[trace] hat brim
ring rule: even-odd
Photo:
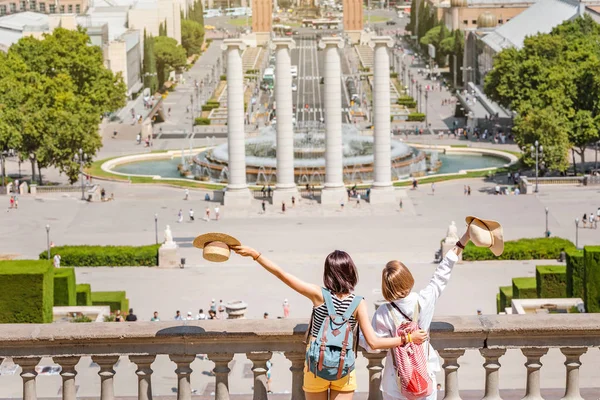
[[[194,247],[198,248],[203,249],[207,243],[216,242],[221,242],[227,244],[229,247],[234,246],[238,246],[242,243],[237,239],[229,235],[222,233],[212,233],[207,233],[199,236],[194,239],[193,243]]]
[[[492,220],[487,220],[483,219],[473,216],[469,216],[465,218],[465,220],[468,226],[475,220],[481,221],[489,230],[493,238],[493,243],[490,249],[495,256],[500,256],[503,252],[504,248],[503,229],[500,223],[496,221]]]

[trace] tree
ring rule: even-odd
[[[415,27],[417,14],[418,0],[412,0],[411,3],[410,14],[410,18],[409,22],[406,27],[406,30],[411,32],[414,36],[415,32]]]
[[[187,56],[190,56],[194,54],[200,54],[201,52],[204,39],[204,28],[198,23],[194,21],[185,19],[181,21],[181,39],[183,48],[186,50]]]
[[[180,69],[185,65],[187,60],[185,51],[181,45],[178,45],[176,40],[165,36],[160,36],[154,39],[154,51],[156,58],[156,63],[159,86],[162,86],[167,79],[171,71]]]
[[[155,93],[159,88],[157,75],[156,64],[156,60],[154,52],[154,38],[150,35],[146,35],[146,31],[144,29],[144,57],[143,66],[144,82],[144,86],[150,89],[151,93]]]
[[[168,36],[167,35],[167,24],[166,20],[159,24],[159,36],[164,37]]]
[[[434,46],[436,50],[435,62],[436,62],[438,66],[443,67],[446,65],[446,60],[449,53],[453,50],[454,44],[454,38],[444,24],[441,23],[430,29],[420,40],[421,45],[425,48],[430,44]]]

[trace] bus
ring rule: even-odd
[[[262,82],[263,89],[270,89],[272,90],[274,88],[275,72],[273,68],[266,68],[263,75]]]
[[[311,27],[315,29],[338,29],[341,25],[341,21],[338,19],[306,19],[302,21],[302,27]]]
[[[223,14],[222,13],[220,9],[207,9],[203,11],[204,18],[208,18],[219,17]]]
[[[225,11],[225,15],[228,16],[246,16],[246,15],[250,16],[252,15],[251,8],[245,7],[238,7],[236,8],[226,8]]]
[[[274,25],[273,27],[273,31],[274,31],[276,35],[283,36],[292,36],[293,32],[292,28],[290,26],[284,25]]]

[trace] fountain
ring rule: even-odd
[[[294,135],[294,168],[295,182],[300,185],[321,185],[325,176],[325,133],[320,129],[310,128]],[[373,136],[362,135],[354,125],[346,124],[342,126],[344,178],[345,183],[357,183],[372,181],[374,159],[373,150]],[[248,182],[263,185],[276,183],[276,133],[275,128],[270,126],[262,128],[259,136],[246,139],[245,145],[246,153],[246,173]],[[396,179],[402,176],[411,175],[423,175],[426,171],[425,154],[399,141],[391,141],[392,168]],[[207,152],[196,155],[192,160],[196,165],[200,166],[199,170],[204,171],[208,169],[212,180],[223,181],[223,170],[228,166],[228,149],[227,144],[222,144]]]

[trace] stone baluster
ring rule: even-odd
[[[215,400],[229,400],[229,395],[228,376],[230,372],[229,364],[232,360],[234,355],[233,353],[215,353],[211,354],[208,354],[208,358],[214,362],[215,364],[213,371],[215,375],[216,386],[215,391]]]
[[[138,400],[152,400],[152,393],[151,376],[153,372],[151,365],[155,360],[156,356],[154,355],[130,355],[129,358],[131,362],[135,363],[137,367],[136,374],[138,377]]]
[[[460,356],[464,355],[465,349],[449,349],[447,350],[440,350],[439,355],[445,360],[442,366],[444,369],[445,377],[444,400],[461,400],[458,384],[458,370],[460,366],[457,361]]]
[[[367,368],[369,372],[369,389],[368,400],[382,400],[382,396],[380,388],[381,381],[383,368],[382,361],[387,355],[387,351],[383,351],[378,353],[368,353],[363,351],[363,355],[367,358],[368,362]]]
[[[93,356],[92,361],[100,366],[100,370],[98,373],[101,379],[101,393],[100,400],[114,400],[114,390],[113,379],[116,372],[114,371],[113,367],[115,363],[119,360],[119,356]]]
[[[266,362],[271,359],[272,353],[270,352],[250,352],[246,354],[247,358],[253,363],[252,369],[254,376],[254,385],[253,400],[268,400],[267,393],[268,392],[267,385],[267,369]]]
[[[13,362],[21,367],[22,371],[20,375],[23,381],[23,400],[37,400],[36,385],[36,381],[35,381],[37,374],[35,368],[38,364],[41,358],[39,357],[22,357],[17,358],[13,358]]]
[[[498,359],[506,353],[506,349],[495,349],[483,348],[479,350],[485,361],[483,365],[486,371],[485,390],[484,400],[501,400],[499,389],[499,370],[501,366]]]
[[[291,361],[291,365],[290,370],[292,373],[292,387],[291,391],[292,393],[291,400],[305,400],[305,394],[303,388],[303,377],[304,365],[306,357],[306,352],[286,352],[285,355],[287,359]]]
[[[191,387],[190,378],[192,371],[190,365],[195,359],[196,355],[169,355],[170,359],[177,364],[176,372],[178,380],[177,400],[191,400]]]
[[[527,369],[527,376],[526,393],[523,400],[543,400],[540,390],[540,371],[542,364],[540,358],[548,352],[548,348],[521,348],[522,352],[527,359],[525,365]]]
[[[62,388],[62,400],[77,400],[77,391],[75,382],[75,378],[77,374],[75,367],[78,363],[81,357],[78,356],[65,356],[61,357],[53,357],[54,362],[61,366]]]
[[[581,365],[580,356],[586,352],[587,348],[568,348],[560,348],[561,352],[565,355],[566,359],[564,364],[566,367],[566,387],[565,394],[562,400],[577,400],[581,399],[579,383],[579,369]]]

